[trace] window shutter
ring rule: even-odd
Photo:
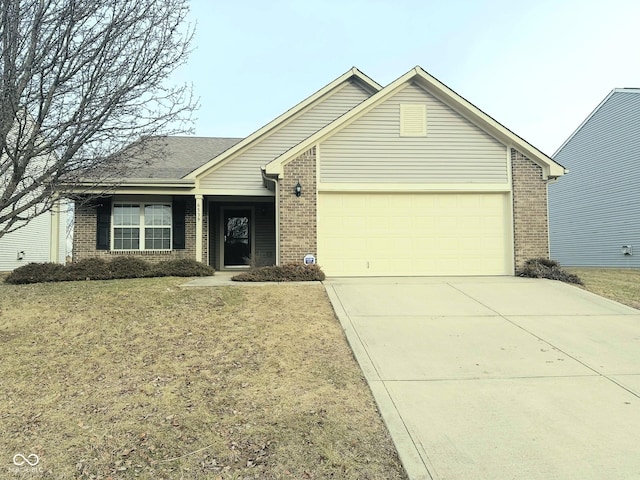
[[[172,208],[173,244],[172,248],[176,250],[181,250],[186,248],[186,230],[185,226],[186,206],[186,202],[184,198],[174,197]]]
[[[110,223],[111,219],[111,198],[100,199],[101,203],[96,206],[97,218],[96,243],[96,250],[108,250],[110,247],[110,233],[111,227]]]

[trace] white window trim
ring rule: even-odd
[[[150,252],[163,252],[172,251],[173,247],[173,207],[171,201],[160,201],[158,198],[151,201],[140,200],[140,199],[133,200],[126,198],[118,198],[112,202],[110,228],[110,251],[119,252],[137,252],[141,251]],[[144,220],[144,212],[145,206],[160,205],[169,207],[172,215],[170,225],[166,226],[145,226]],[[169,249],[149,249],[145,248],[145,228],[169,228],[170,232],[169,245]],[[115,249],[115,228],[139,228],[140,232],[139,237],[139,249]],[[140,222],[138,226],[116,226],[114,212],[116,207],[122,205],[137,205],[139,209],[139,218]]]

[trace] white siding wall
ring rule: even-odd
[[[417,85],[410,84],[381,104],[328,139],[320,145],[320,182],[329,183],[343,182],[398,183],[508,183],[508,176],[506,147]],[[427,137],[400,137],[400,106],[404,103],[426,103],[427,117]]]
[[[268,135],[249,149],[201,179],[200,187],[221,190],[235,189],[265,194],[266,190],[263,184],[260,168],[368,98],[371,95],[356,83],[350,82],[342,86],[319,103],[304,112],[284,126],[273,133]]]
[[[6,235],[0,238],[0,271],[9,271],[26,264],[34,262],[50,262],[51,228],[51,214],[46,213],[37,217],[26,226],[16,231]],[[61,238],[66,230],[66,215],[61,215]],[[24,260],[17,260],[17,251],[25,251]],[[64,262],[64,247],[60,247],[60,253],[59,262]],[[66,244],[62,239],[62,246]]]

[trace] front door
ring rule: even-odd
[[[225,209],[223,217],[223,228],[224,242],[223,246],[224,254],[224,267],[235,267],[246,266],[250,264],[252,247],[251,242],[251,210],[247,209]]]

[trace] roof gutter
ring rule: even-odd
[[[189,187],[195,187],[195,181],[188,179],[155,178],[117,178],[110,180],[100,181],[99,184],[109,186],[148,186],[159,185],[166,186]],[[78,185],[96,185],[96,182],[86,181],[87,182],[79,181]]]
[[[96,181],[83,180],[66,184],[62,184],[59,189],[62,192],[79,193],[77,192],[88,193],[98,193],[113,192],[121,190],[139,189],[143,190],[164,189],[192,189],[196,187],[195,182],[191,180],[175,179],[166,179],[132,178],[130,179],[117,179]]]

